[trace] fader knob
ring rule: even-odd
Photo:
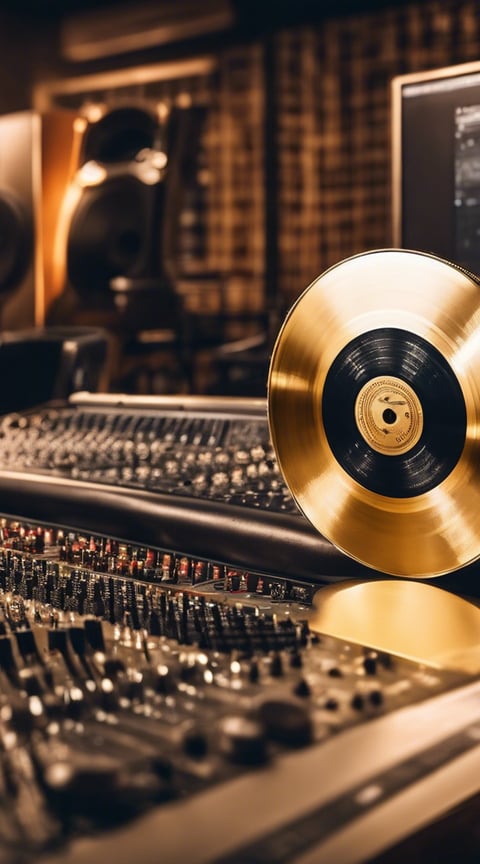
[[[281,677],[283,674],[283,663],[281,655],[279,652],[274,652],[274,653],[271,659],[270,670],[270,675],[273,677]]]
[[[377,672],[377,658],[375,654],[370,654],[365,656],[363,660],[363,664],[364,670],[366,675],[374,676]]]
[[[384,701],[384,697],[382,691],[379,689],[374,689],[369,694],[369,699],[370,703],[376,707],[381,706]]]
[[[93,618],[86,618],[84,622],[85,635],[89,644],[94,651],[105,652],[105,645],[101,621]]]
[[[363,709],[365,704],[363,696],[359,693],[355,693],[351,700],[351,706],[354,710],[359,711]]]
[[[307,698],[311,696],[311,689],[307,681],[303,678],[297,682],[294,688],[294,694],[298,697],[303,698]]]
[[[268,737],[277,743],[293,748],[305,746],[312,742],[313,734],[312,721],[308,709],[301,703],[286,699],[271,699],[264,702],[259,708],[259,720],[264,725]]]
[[[262,724],[255,720],[239,715],[231,715],[223,717],[219,724],[220,740],[220,748],[224,755],[232,762],[248,765],[261,764],[266,760],[267,754],[265,733]]]
[[[201,729],[195,728],[191,728],[184,734],[183,741],[183,748],[185,753],[190,757],[197,760],[202,759],[208,754],[208,740],[206,735]]]

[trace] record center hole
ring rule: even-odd
[[[383,411],[382,417],[385,423],[390,424],[390,425],[396,422],[397,418],[397,413],[390,408],[388,408]]]

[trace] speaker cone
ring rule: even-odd
[[[121,276],[132,278],[150,272],[151,263],[149,258],[152,246],[152,231],[159,190],[154,186],[147,186],[134,176],[126,173],[117,177],[109,178],[99,186],[85,190],[72,217],[67,248],[67,264],[69,280],[80,296],[100,299],[110,292],[111,279]]]

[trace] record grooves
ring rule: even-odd
[[[346,554],[365,565],[393,575],[423,578],[451,573],[480,560],[480,279],[433,255],[410,250],[385,249],[368,252],[348,258],[321,274],[300,296],[286,316],[272,353],[268,384],[268,406],[270,431],[279,466],[297,505],[318,531]]]
[[[398,497],[409,497],[427,492],[443,481],[458,461],[464,448],[466,429],[466,412],[463,394],[451,369],[439,351],[416,334],[394,328],[380,328],[362,334],[346,345],[333,362],[326,377],[322,402],[323,421],[328,442],[337,461],[349,475],[367,489],[382,495]],[[380,453],[364,439],[358,425],[355,406],[359,391],[373,379],[388,377],[409,383],[422,408],[423,416],[422,431],[418,441],[404,453]],[[404,408],[410,407],[404,399],[390,400],[386,396],[381,434],[392,437],[396,435],[398,403],[405,402]]]

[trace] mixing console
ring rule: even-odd
[[[220,411],[190,410],[188,414],[173,402],[168,410],[161,413],[151,408],[131,405],[127,411],[123,406],[86,404],[76,401],[71,406],[39,409],[22,415],[6,415],[0,425],[0,466],[7,469],[40,471],[66,478],[205,499],[282,512],[296,512],[296,506],[280,474],[270,441],[264,406],[252,400],[246,412],[235,415]]]
[[[470,682],[468,676],[429,668],[311,632],[298,605],[260,606],[247,595],[242,602],[200,591],[139,585],[128,579],[111,578],[108,595],[102,598],[103,615],[81,615],[75,610],[92,608],[98,576],[66,565],[43,585],[37,574],[56,570],[51,555],[24,552],[11,555],[4,549],[0,611],[0,774],[2,789],[2,818],[0,824],[0,859],[27,862],[41,854],[71,849],[81,837],[109,833],[152,808],[176,806],[215,787],[231,788],[237,777],[270,771],[287,754],[316,748],[343,733]],[[32,575],[15,590],[19,557],[23,558],[23,569]],[[476,739],[470,735],[463,742],[462,752],[473,747]],[[68,590],[66,567],[71,567]]]
[[[202,402],[84,395],[64,404],[4,417],[0,427],[0,728],[0,864],[132,864],[247,864],[360,864],[477,793],[480,761],[480,682],[462,670],[432,666],[312,631],[308,618],[313,597],[323,583],[372,572],[348,561],[306,523],[282,481],[270,445],[264,403],[246,400]]]
[[[9,504],[6,513],[91,532],[162,550],[168,554],[206,560],[268,577],[278,576],[280,592],[285,578],[309,583],[330,581],[373,572],[341,554],[312,528],[299,511],[280,474],[271,446],[264,400],[139,397],[77,394],[65,405],[4,416],[0,425],[0,495]]]

